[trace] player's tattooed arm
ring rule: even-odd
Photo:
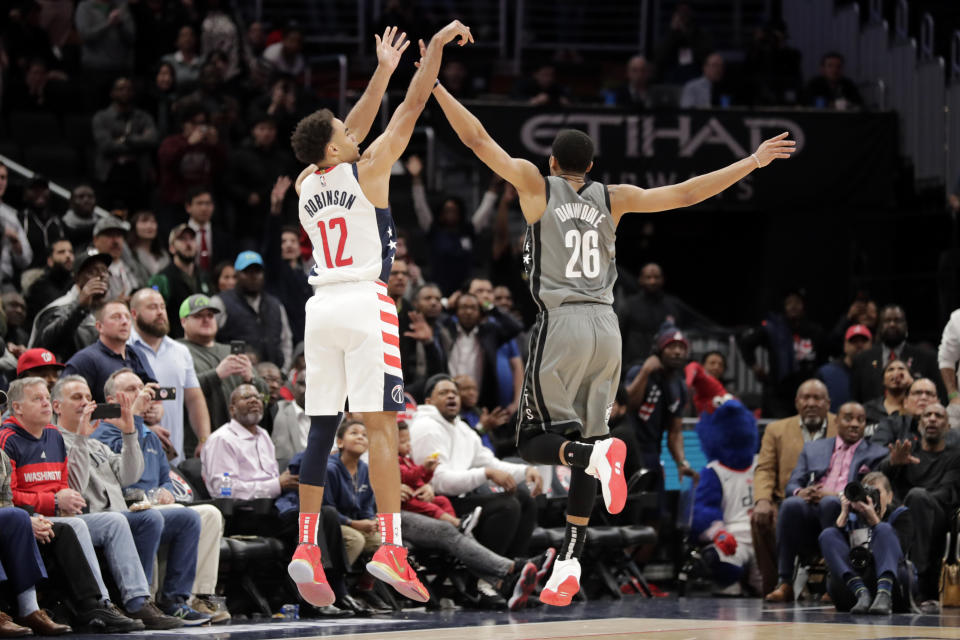
[[[623,214],[630,212],[657,212],[691,206],[722,192],[755,170],[766,166],[775,159],[788,158],[795,150],[795,141],[786,139],[789,133],[785,132],[762,143],[754,154],[715,171],[695,177],[678,184],[649,189],[645,189],[632,185],[609,185],[611,212],[617,222]]]
[[[346,117],[344,123],[347,129],[354,134],[358,142],[362,142],[366,137],[379,111],[383,96],[388,86],[390,78],[398,65],[403,53],[410,43],[405,32],[397,36],[398,27],[386,27],[382,37],[375,34],[378,65],[362,95]]]

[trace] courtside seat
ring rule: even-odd
[[[637,525],[627,525],[619,528],[622,539],[623,546],[634,546],[644,544],[653,544],[657,542],[657,533],[654,527]]]
[[[249,601],[246,605],[268,617],[273,611],[267,600],[262,594],[251,577],[260,571],[274,575],[283,567],[286,560],[282,542],[276,538],[244,535],[234,535],[222,538],[219,582],[229,592],[233,591],[239,597]],[[201,460],[197,458],[188,458],[179,465],[178,470],[193,489],[197,503],[213,503],[225,517],[225,531],[230,531],[235,520],[249,513],[260,515],[268,513],[272,506],[272,499],[261,499],[245,501],[228,499],[211,499],[201,476]]]

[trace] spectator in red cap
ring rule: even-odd
[[[830,412],[836,413],[840,406],[851,400],[851,389],[850,384],[853,360],[858,354],[872,346],[873,335],[868,327],[863,324],[853,324],[846,329],[843,347],[843,358],[833,360],[823,365],[817,370],[816,377],[822,381],[827,387],[831,402]]]
[[[17,364],[17,378],[38,377],[44,379],[49,391],[58,380],[65,365],[58,362],[51,351],[41,348],[35,348],[25,351],[19,358]]]

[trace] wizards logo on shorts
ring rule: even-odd
[[[402,383],[394,386],[391,392],[391,396],[394,401],[399,404],[404,404],[405,399],[404,392]]]

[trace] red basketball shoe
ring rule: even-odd
[[[333,604],[335,600],[335,595],[327,581],[321,563],[321,550],[316,544],[302,543],[297,546],[291,561],[288,566],[288,573],[295,582],[300,594],[307,602],[316,607],[323,607]]]
[[[419,580],[415,572],[409,565],[407,561],[407,549],[403,546],[384,544],[379,547],[371,560],[366,566],[367,571],[375,577],[389,584],[402,595],[412,600],[420,602],[427,602],[430,594]]]

